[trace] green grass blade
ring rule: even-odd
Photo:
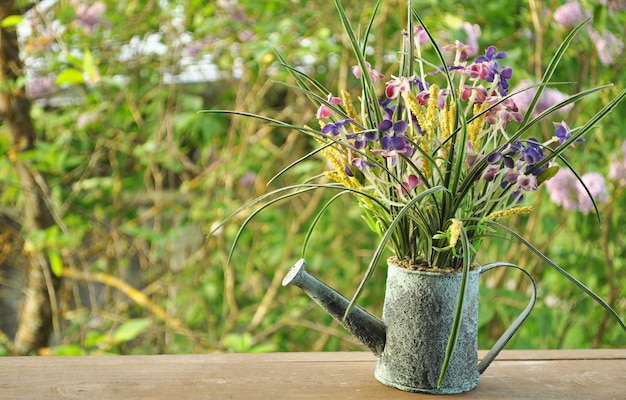
[[[569,47],[572,41],[577,34],[591,18],[587,18],[572,29],[561,43],[547,67],[542,78],[542,83],[546,83],[550,81],[555,71],[566,51]],[[530,121],[537,104],[545,88],[543,85],[538,87],[537,91],[533,97],[521,125],[523,127]]]
[[[235,249],[243,232],[252,219],[258,214],[262,211],[281,201],[285,200],[292,197],[300,195],[309,191],[317,189],[321,187],[328,188],[328,185],[297,185],[304,187],[299,190],[282,195],[269,201],[268,203],[264,204],[259,208],[251,213],[244,221],[236,234],[228,255],[227,263],[230,264]],[[282,188],[275,191],[271,192],[271,194],[275,194],[280,191],[284,191],[284,189]]]
[[[357,59],[359,66],[363,72],[361,78],[363,89],[363,94],[364,98],[362,101],[368,111],[366,115],[371,118],[375,118],[371,122],[371,126],[378,126],[383,119],[381,110],[378,105],[376,92],[371,77],[367,71],[366,61],[353,29],[342,4],[340,0],[334,0],[335,5],[345,32],[348,37],[353,52]],[[367,37],[363,39],[366,41]]]
[[[495,221],[486,221],[487,224],[503,230],[518,240],[550,266],[577,286],[599,304],[617,321],[624,331],[626,331],[626,325],[618,314],[601,298],[585,285],[562,268],[558,266],[558,265],[536,248],[521,235],[509,228]]]
[[[311,224],[304,238],[301,253],[301,258],[305,258],[306,248],[308,247],[308,243],[318,223],[325,212],[332,203],[344,195],[351,192],[346,190],[339,193],[334,196],[326,202],[316,215]]]
[[[581,137],[588,133],[592,129],[604,118],[615,109],[620,102],[626,97],[626,89],[624,89],[601,110],[588,120],[586,124],[574,133],[572,134],[570,138],[563,143],[553,152],[552,157],[546,157],[535,165],[532,169],[538,169],[550,162],[555,156],[559,155],[576,142]]]
[[[478,366],[479,373],[482,374],[508,342],[515,333],[530,314],[536,302],[537,290],[535,281],[531,274],[522,268],[512,263],[500,262],[494,262],[482,266],[481,270],[481,274],[495,268],[504,267],[510,267],[518,269],[528,277],[531,283],[531,294],[529,303],[502,335],[496,342],[488,353],[482,359]]]
[[[411,208],[418,213],[420,212],[414,208],[416,204],[426,197],[443,191],[447,191],[446,187],[436,186],[423,192],[409,201],[397,214],[388,226],[384,235],[377,247],[364,276],[361,281],[346,310],[344,318],[349,314],[364,289],[365,285],[369,280],[375,269],[389,240],[395,232],[395,228]]]
[[[470,245],[466,230],[463,226],[461,229],[461,241],[463,252],[463,267],[458,299],[456,309],[455,315],[447,345],[444,360],[437,385],[438,389],[442,384],[444,379],[454,352],[458,338],[463,314],[463,306],[465,302],[465,298],[467,282],[471,262],[470,249]]]

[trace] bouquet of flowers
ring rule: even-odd
[[[290,65],[279,54],[279,59],[290,72],[298,87],[316,106],[320,127],[296,126],[266,117],[239,112],[235,113],[261,118],[279,126],[295,129],[316,139],[321,146],[303,158],[323,154],[332,170],[324,172],[321,181],[280,188],[255,200],[246,207],[265,201],[264,205],[251,214],[241,228],[259,211],[276,202],[308,191],[322,188],[337,191],[335,198],[348,194],[353,195],[368,226],[381,237],[367,270],[352,300],[354,304],[386,248],[392,250],[398,264],[411,268],[437,271],[468,272],[482,241],[498,229],[522,242],[547,263],[573,282],[610,312],[626,331],[626,326],[610,306],[579,281],[544,255],[524,237],[501,223],[501,219],[516,214],[533,212],[527,201],[533,192],[557,173],[559,168],[554,162],[558,159],[578,176],[561,154],[572,149],[626,96],[624,89],[581,127],[569,128],[567,121],[554,121],[554,135],[546,141],[532,137],[533,128],[559,110],[611,85],[589,89],[570,96],[533,117],[534,111],[543,91],[550,86],[554,71],[573,38],[586,21],[576,26],[564,40],[548,65],[541,83],[527,87],[536,91],[525,113],[519,112],[509,86],[514,71],[506,65],[506,53],[492,46],[473,59],[468,55],[476,50],[458,41],[441,48],[409,2],[407,28],[398,33],[398,73],[386,77],[371,64],[367,55],[367,41],[357,38],[340,0],[334,1],[357,62],[351,69],[359,83],[357,87],[337,92],[329,90],[311,76]],[[368,38],[377,8],[361,38]],[[427,46],[435,59],[425,59]],[[303,161],[299,159],[283,171]]]

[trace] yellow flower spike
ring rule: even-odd
[[[444,109],[440,112],[442,113],[441,126],[441,139],[442,143],[446,142],[446,146],[448,149],[451,145],[450,141],[445,142],[450,138],[454,129],[454,124],[456,104],[453,100],[448,104],[447,102],[444,106]]]
[[[439,125],[440,110],[438,105],[439,97],[439,87],[434,84],[429,87],[429,99],[427,105],[425,124],[422,126],[424,131],[425,137],[422,143],[422,148],[427,154],[431,154],[429,146],[432,146],[435,139],[436,129]],[[428,180],[432,175],[430,163],[427,160],[423,160],[423,174]]]
[[[439,98],[439,87],[434,84],[430,86],[429,93],[429,99],[427,105],[425,124],[423,127],[427,136],[428,141],[432,142],[435,134],[434,130],[439,124],[439,108],[438,104]]]
[[[424,133],[425,137],[412,137],[410,138],[419,144],[421,149],[429,155],[430,151],[429,147],[432,142],[432,135],[430,135],[430,140],[426,131],[427,121],[427,114],[423,107],[419,103],[414,95],[409,92],[403,92],[403,97],[412,113],[416,118]],[[421,172],[427,180],[432,176],[428,159],[423,158],[422,161]]]
[[[468,139],[472,145],[472,149],[477,152],[480,151],[480,135],[484,122],[486,115],[486,113],[471,122],[468,126]],[[473,114],[477,115],[489,107],[489,104],[486,103],[482,105],[474,105]]]
[[[321,152],[329,162],[334,170],[325,172],[324,175],[328,178],[342,184],[346,187],[352,189],[358,189],[360,186],[355,178],[348,176],[345,171],[342,161],[344,157],[337,149],[332,146],[327,146],[322,149]],[[324,144],[322,140],[317,139],[320,143]]]
[[[426,123],[426,113],[424,109],[418,102],[416,98],[412,93],[408,92],[403,92],[403,97],[408,106],[412,113],[416,118],[419,124],[423,128]],[[415,139],[414,137],[410,139]]]
[[[456,102],[452,98],[448,110],[448,116],[447,114],[448,123],[447,121],[449,131],[448,134],[448,138],[452,135],[455,128],[456,108]]]
[[[462,226],[462,221],[458,219],[454,218],[451,219],[450,234],[450,238],[449,245],[452,249],[453,248],[455,247],[461,234]]]
[[[534,210],[532,206],[523,206],[505,210],[496,211],[488,215],[485,219],[494,220],[503,217],[509,216],[526,213],[530,213]]]
[[[356,123],[361,123],[359,118],[357,114],[353,103],[351,97],[350,93],[342,89],[341,91],[340,89],[340,94],[344,107],[349,118],[353,119]],[[353,129],[357,129],[357,128],[353,126]]]

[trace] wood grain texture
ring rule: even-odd
[[[558,399],[577,400],[626,399],[626,349],[616,350],[504,351],[481,377],[478,388],[471,392],[452,396],[432,396],[408,393],[384,386],[373,378],[375,358],[372,354],[359,352],[325,353],[221,354],[89,357],[0,357],[0,399],[270,399],[431,399]]]

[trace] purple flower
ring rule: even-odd
[[[244,173],[239,179],[239,186],[244,187],[254,187],[257,181],[258,175],[254,172],[249,172],[251,171]]]
[[[607,30],[600,32],[596,31],[592,26],[588,28],[589,35],[595,46],[601,63],[606,66],[613,65],[623,53],[624,46],[624,42],[611,32]],[[555,21],[564,27],[569,28],[573,27],[592,14],[588,10],[583,10],[578,1],[570,1],[555,10],[553,17]],[[620,7],[613,4],[614,9]]]
[[[483,176],[483,179],[487,180],[485,181],[491,182],[495,180],[496,173],[497,174],[500,170],[500,168],[496,166],[490,166],[486,171]]]
[[[414,41],[416,46],[419,46],[420,43],[425,43],[429,41],[428,35],[424,29],[421,25],[419,25],[414,27]],[[403,36],[408,36],[408,32],[406,31],[402,31]]]
[[[560,144],[562,144],[566,141],[571,138],[571,131],[569,127],[565,121],[559,122],[553,122],[555,129],[555,135],[558,139]],[[576,142],[581,142],[585,139],[581,137],[576,140]]]
[[[508,93],[509,85],[508,80],[512,78],[513,72],[512,68],[508,67],[503,67],[501,70],[497,60],[505,58],[507,53],[505,52],[497,52],[497,48],[494,46],[489,46],[484,55],[476,58],[473,64],[466,68],[461,72],[475,79],[477,78],[489,82],[493,82],[497,80],[500,94],[504,96]]]
[[[367,167],[372,167],[376,165],[367,161],[360,158],[353,158],[350,164],[354,167],[361,171],[362,171]],[[351,167],[350,169],[350,165],[346,165],[345,167],[345,171],[348,176],[352,177],[355,175],[354,174]]]
[[[404,120],[400,120],[394,123],[390,119],[385,119],[380,123],[379,128],[380,131],[386,133],[390,133],[396,136],[401,135],[405,133],[408,127],[408,123]]]
[[[346,119],[333,124],[333,123],[326,124],[322,129],[321,132],[324,133],[330,133],[334,136],[336,136],[340,134],[340,129],[345,125],[353,122],[355,120],[351,119]]]
[[[495,151],[488,155],[487,160],[490,165],[496,165],[498,166],[503,164],[506,168],[513,169],[515,166],[515,161],[519,158],[519,154],[525,149],[521,141],[518,140],[512,143],[507,143],[502,151]]]
[[[476,58],[475,63],[480,64],[478,63],[492,62],[498,59],[502,59],[506,57],[507,52],[497,52],[496,53],[497,49],[494,45],[488,47],[486,51],[484,56],[480,56]]]
[[[188,55],[192,57],[196,57],[197,56],[210,45],[218,39],[213,36],[205,36],[204,38],[194,41],[190,43],[185,47],[184,52]]]
[[[522,190],[527,191],[537,190],[538,186],[537,180],[535,175],[533,175],[519,174],[517,178],[517,183]]]
[[[51,93],[55,87],[55,82],[51,77],[45,76],[32,76],[26,83],[26,91],[30,99],[37,99],[45,97]]]
[[[379,154],[386,158],[391,159],[391,166],[396,166],[397,162],[397,157],[399,154],[403,154],[409,157],[413,154],[414,149],[409,145],[404,137],[400,136],[395,136],[385,135],[381,140],[381,149],[372,149],[371,152],[375,154]]]
[[[352,138],[356,141],[354,143],[354,147],[360,150],[366,148],[369,141],[370,142],[376,142],[378,139],[378,133],[375,131],[367,131],[362,134],[361,136],[355,135],[354,134]]]
[[[463,43],[456,39],[455,44],[451,44],[443,47],[442,50],[447,51],[455,50],[458,55],[458,61],[465,61],[471,55],[475,54],[476,52],[475,48],[471,46],[467,45]]]
[[[522,150],[523,161],[526,165],[525,172],[529,173],[528,172],[535,167],[535,165],[544,159],[545,155],[538,140],[534,138],[528,138],[526,145]],[[547,165],[545,165],[533,171],[531,175],[537,176],[547,168]]]

